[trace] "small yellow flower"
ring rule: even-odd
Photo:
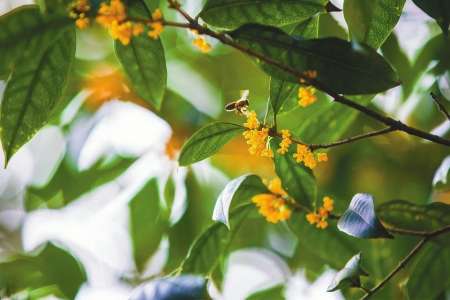
[[[260,126],[260,124],[255,111],[251,111],[247,113],[247,120],[245,124],[244,122],[244,126],[249,129],[258,129]]]
[[[137,36],[144,32],[144,25],[140,23],[135,23],[133,24],[133,28],[132,32],[133,36]]]
[[[259,130],[255,129],[250,130],[246,130],[243,135],[246,141],[249,146],[249,154],[254,155],[265,157],[273,157],[273,154],[271,150],[268,146],[268,133],[269,129],[264,127]]]
[[[202,53],[206,53],[210,52],[212,48],[210,44],[206,41],[204,37],[200,36],[197,36],[193,41],[193,45],[197,47]]]
[[[320,229],[326,229],[328,226],[328,222],[325,220],[321,220],[317,223],[316,227]]]
[[[148,36],[153,39],[158,39],[163,31],[164,29],[164,27],[162,23],[160,22],[154,22],[150,23],[151,30],[148,32]]]
[[[327,153],[323,153],[325,152],[321,153],[318,153],[317,156],[317,161],[320,162],[326,162],[328,161],[328,157]]]
[[[259,213],[265,217],[268,222],[272,223],[276,223],[289,219],[291,215],[292,211],[283,197],[287,196],[286,192],[281,188],[281,182],[278,178],[274,178],[268,185],[268,189],[272,192],[270,193],[259,194],[252,197],[252,201],[259,209]]]
[[[298,91],[298,104],[302,107],[306,107],[314,103],[317,99],[317,98],[315,95],[315,88],[310,86],[306,87],[300,87]]]
[[[279,145],[279,150],[278,148],[277,152],[283,155],[288,152],[289,147],[292,143],[291,136],[291,132],[290,134],[289,130],[281,130],[282,138],[282,140]]]
[[[334,207],[334,204],[333,199],[327,196],[323,198],[323,205],[315,212],[308,213],[306,216],[307,221],[312,225],[316,224],[316,227],[320,229],[324,229],[328,227],[328,223],[327,220],[330,214]]]
[[[297,163],[301,163],[303,162],[305,166],[311,169],[314,169],[317,165],[318,162],[324,162],[328,161],[328,157],[326,153],[319,153],[316,158],[313,153],[309,148],[308,146],[304,145],[297,145],[297,150],[295,154],[293,156]]]
[[[152,14],[152,20],[149,24],[149,25],[152,29],[148,32],[148,36],[153,39],[158,39],[163,31],[164,30],[164,26],[162,21],[163,17],[162,13],[160,9],[156,9]]]
[[[306,216],[307,221],[312,225],[317,224],[320,220],[320,216],[318,214],[314,213],[308,213]]]
[[[84,29],[88,27],[90,23],[90,21],[87,17],[86,18],[84,13],[80,14],[79,18],[75,21],[76,27],[80,29]]]
[[[334,208],[334,203],[333,199],[327,196],[323,198],[323,208],[329,212],[331,212]]]
[[[111,36],[113,39],[117,39],[124,45],[128,45],[130,42],[131,38],[133,34],[133,26],[132,22],[130,22],[118,23],[117,21],[113,21],[110,28],[109,27],[109,32]]]
[[[109,29],[114,23],[118,24],[126,20],[126,9],[123,3],[119,0],[111,0],[109,5],[103,2],[100,5],[96,19],[97,23],[98,23],[105,28]]]
[[[163,19],[163,16],[161,11],[159,8],[155,10],[152,14],[152,21],[159,21]]]
[[[287,196],[287,193],[282,187],[281,181],[278,177],[273,179],[266,185],[271,193],[279,195],[285,197]]]

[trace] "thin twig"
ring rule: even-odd
[[[447,226],[440,229],[430,232],[422,239],[419,242],[399,263],[380,283],[373,288],[368,291],[365,296],[362,297],[361,300],[367,300],[372,296],[379,290],[393,277],[402,269],[403,269],[412,258],[419,253],[420,249],[429,241],[433,238],[445,233],[450,232],[450,226]]]
[[[431,96],[434,101],[438,107],[438,108],[443,115],[450,121],[450,115],[449,113],[441,102],[439,98],[436,94],[432,93],[430,93]]]
[[[268,64],[270,64],[302,80],[307,84],[311,85],[331,96],[334,100],[334,101],[342,104],[359,111],[376,120],[381,123],[393,128],[421,138],[427,140],[443,145],[450,146],[450,141],[441,137],[418,129],[407,125],[402,122],[381,114],[365,106],[359,104],[331,90],[322,83],[307,77],[303,73],[251,49],[245,47],[236,42],[225,34],[216,32],[205,26],[201,25],[186,12],[182,9],[177,1],[173,0],[169,0],[170,7],[176,10],[185,17],[189,24],[189,28],[197,30],[199,34],[204,34],[214,38],[229,46],[249,55],[255,57]]]
[[[345,139],[330,143],[326,144],[310,144],[309,147],[312,151],[319,149],[329,148],[345,144],[351,143],[355,141],[380,135],[381,135],[392,132],[398,130],[398,129],[392,127],[388,127],[383,129],[373,131],[366,133],[353,136]]]

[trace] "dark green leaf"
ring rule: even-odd
[[[244,127],[236,124],[221,122],[213,122],[203,127],[193,134],[184,145],[180,153],[179,162],[181,166],[185,166],[207,158],[219,151],[221,147],[227,143],[231,139],[244,131]]]
[[[274,115],[276,116],[285,102],[285,101],[289,99],[292,95],[298,88],[299,84],[295,83],[295,84],[288,81],[282,80],[272,77],[270,81],[270,96],[269,100],[271,104]],[[317,16],[308,19],[300,23],[293,29],[291,34],[295,36],[299,36],[306,39],[313,38],[317,38],[318,34],[318,23],[319,17]]]
[[[377,214],[382,221],[387,225],[402,229],[426,231],[435,230],[450,225],[450,205],[438,202],[436,202],[426,205],[420,205],[403,200],[394,200],[381,204],[377,210]]]
[[[154,178],[149,180],[137,194],[133,198],[129,203],[130,223],[130,235],[132,240],[134,260],[139,271],[143,271],[148,260],[157,249],[163,236],[164,231],[168,225],[167,213],[161,205],[157,180]]]
[[[207,299],[206,280],[200,276],[186,275],[180,275],[182,276],[164,278],[158,279],[142,285],[135,289],[129,300],[194,300]]]
[[[289,226],[298,238],[299,245],[297,251],[301,254],[304,249],[314,255],[316,260],[322,264],[326,264],[335,269],[341,268],[358,250],[353,244],[353,241],[348,237],[339,232],[335,227],[330,225],[324,230],[320,230],[307,222],[305,213],[300,213],[298,214],[293,214],[291,218],[288,222]]]
[[[143,99],[152,104],[155,108],[160,109],[166,87],[167,75],[166,64],[163,46],[160,39],[154,40],[145,35],[141,35],[132,38],[129,45],[124,45],[118,41],[115,42],[116,53],[126,73],[130,79],[133,87],[136,91]]]
[[[278,26],[282,26],[302,21],[318,13],[325,12],[325,8],[326,0],[267,0],[263,1],[255,0],[208,0],[199,16],[207,23],[220,28],[229,29],[233,29],[247,23],[257,23]]]
[[[229,182],[225,187],[219,196],[217,200],[214,208],[212,220],[222,222],[228,227],[230,226],[229,221],[229,212],[232,208],[249,201],[251,197],[257,194],[265,193],[269,192],[266,187],[258,176],[254,175],[243,175]]]
[[[254,293],[247,297],[246,300],[283,300],[285,299],[284,294],[284,286],[282,285],[278,285],[271,287]]]
[[[444,34],[448,35],[448,31],[450,22],[450,2],[447,0],[413,0],[414,3],[426,13],[430,16],[435,19],[441,28]]]
[[[192,245],[186,258],[182,264],[182,273],[208,275],[215,267],[226,250],[232,238],[239,228],[241,223],[251,211],[255,209],[254,205],[250,204],[246,204],[238,207],[230,214],[231,229],[230,230],[222,223],[218,222],[212,225],[205,230],[202,235],[197,238]]]
[[[26,49],[18,61],[7,85],[2,102],[0,123],[2,144],[5,154],[5,164],[19,148],[33,137],[35,133],[47,123],[52,116],[53,111],[60,101],[75,53],[75,30],[71,28],[61,32],[60,38],[48,48],[43,47],[42,43],[49,38],[44,35],[30,39]]]
[[[13,293],[25,289],[36,289],[47,286],[56,285],[59,291],[67,298],[74,299],[82,283],[86,281],[86,276],[84,270],[78,261],[69,253],[51,243],[47,243],[32,253],[24,255],[18,255],[0,263],[0,289],[5,289],[9,292]]]
[[[406,286],[408,294],[410,300],[435,299],[443,292],[450,287],[450,252],[448,248],[442,247],[435,244],[429,244],[422,252],[418,261],[411,270],[411,274]]]
[[[234,31],[229,33],[236,41],[245,46],[299,72],[314,70],[318,73],[317,80],[326,87],[338,93],[351,94],[366,94],[382,92],[399,84],[396,73],[388,63],[373,49],[365,45],[354,42],[352,43],[335,38],[328,38],[308,40],[295,39],[279,29],[273,27],[251,24],[247,24]],[[298,78],[272,65],[262,64],[263,69],[271,75],[297,84]]]
[[[397,23],[402,12],[405,0],[372,0],[368,2],[364,2],[359,0],[345,0],[344,5],[344,16],[349,28],[352,38],[364,43],[376,49],[379,48],[390,34]]]
[[[315,178],[311,170],[303,165],[304,164],[297,163],[293,157],[293,149],[296,147],[291,147],[291,151],[283,155],[277,153],[278,146],[280,141],[279,139],[272,139],[271,144],[274,154],[274,158],[275,170],[282,183],[283,187],[290,196],[298,203],[310,209],[312,209],[314,201],[316,200],[317,194],[317,187]]]
[[[35,40],[42,50],[45,50],[52,41],[56,39],[58,34],[63,28],[73,24],[73,21],[66,16],[42,16],[39,9],[36,5],[28,5],[22,6],[4,15],[0,16],[0,43],[0,52],[2,56],[0,60],[0,79],[7,78],[16,62],[22,55],[23,49],[29,49],[32,53],[32,58],[39,54],[38,50],[29,48],[37,43],[31,40]],[[20,59],[26,59],[26,56]]]
[[[339,220],[338,225],[338,229],[352,236],[360,238],[393,238],[382,225],[375,214],[373,199],[372,195],[359,193],[354,196],[351,201],[349,207]]]
[[[362,268],[360,263],[361,259],[361,254],[359,253],[351,258],[345,265],[344,268],[339,271],[334,277],[330,285],[328,286],[327,291],[331,292],[348,287],[360,287],[360,276],[367,276],[368,274]]]
[[[95,188],[116,178],[126,170],[135,160],[121,158],[108,163],[100,162],[94,165],[90,169],[80,172],[73,170],[69,165],[67,158],[62,161],[49,183],[42,187],[28,187],[25,194],[25,207],[29,211],[41,208],[61,208],[77,198]]]

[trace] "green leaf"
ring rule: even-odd
[[[323,264],[326,264],[335,269],[341,268],[358,250],[354,245],[352,240],[338,231],[335,226],[329,226],[324,230],[320,230],[307,222],[305,213],[300,213],[294,214],[288,222],[288,225],[298,238],[299,245],[297,251],[301,254],[304,249],[315,256],[315,259]]]
[[[203,127],[193,134],[184,145],[180,153],[179,162],[182,167],[202,160],[207,158],[218,152],[222,146],[234,137],[244,131],[244,127],[236,124],[221,122],[213,122]]]
[[[292,128],[292,135],[301,137],[302,141],[309,143],[326,143],[340,139],[357,117],[358,113],[353,110],[332,101],[321,92],[317,92],[317,100],[314,104],[304,108],[298,106],[296,98],[290,98],[282,109],[297,108],[285,114],[280,115],[279,122],[280,126],[286,123]],[[373,97],[371,96],[355,96],[351,99],[362,104],[368,104]],[[293,119],[297,122],[292,124]]]
[[[402,93],[403,99],[407,99],[414,87],[412,83],[413,78],[412,65],[408,57],[401,47],[398,40],[396,35],[393,31],[391,34],[383,44],[381,47],[381,50],[384,56],[392,65],[396,70],[402,83]]]
[[[25,192],[25,206],[28,212],[40,208],[61,208],[84,194],[105,183],[112,181],[124,172],[135,160],[122,158],[107,163],[100,161],[87,170],[80,172],[72,169],[69,165],[67,157],[61,161],[61,162],[54,175],[46,185],[41,187],[28,187]]]
[[[305,207],[312,209],[313,207],[313,203],[316,199],[317,195],[317,187],[315,178],[311,170],[303,165],[304,164],[297,163],[293,157],[295,147],[291,145],[291,150],[283,155],[277,153],[277,151],[280,140],[281,139],[275,138],[271,140],[271,147],[274,153],[274,158],[275,170],[282,183],[283,187],[290,196],[298,203]]]
[[[142,272],[145,268],[146,263],[153,253],[157,250],[165,230],[168,226],[168,222],[167,213],[161,205],[161,201],[159,195],[158,183],[156,178],[154,178],[149,180],[137,194],[133,198],[129,203],[130,225],[130,234],[132,242],[134,260],[139,271]]]
[[[149,10],[152,12],[159,8],[160,2],[160,0],[143,0],[143,1],[148,9]]]
[[[318,13],[323,13],[326,11],[325,7],[327,0],[267,0],[263,1],[255,0],[208,0],[199,16],[207,23],[213,26],[226,29],[233,29],[247,23],[257,23],[278,26],[282,26],[302,21]]]
[[[427,205],[421,205],[402,200],[394,200],[381,204],[377,210],[377,214],[384,224],[397,228],[410,230],[429,231],[438,229],[450,225],[450,205],[439,202],[434,202]]]
[[[359,253],[351,258],[345,265],[344,268],[337,272],[328,288],[327,287],[327,292],[331,292],[348,287],[360,287],[360,276],[367,276],[368,274],[362,268],[360,264],[361,258],[361,254]]]
[[[288,100],[298,88],[300,84],[296,83],[295,84],[285,80],[281,80],[273,77],[270,80],[270,95],[269,100],[271,104],[274,115],[276,116],[282,107],[286,100]],[[293,29],[291,34],[295,36],[299,36],[306,39],[311,38],[317,38],[318,34],[318,23],[319,17],[317,16],[308,19],[300,23]]]
[[[247,297],[246,300],[269,300],[267,299],[274,300],[283,300],[285,299],[284,294],[284,285],[275,285],[275,286],[256,292]]]
[[[448,36],[448,33],[450,21],[450,2],[446,0],[413,0],[414,3],[426,13],[431,17],[434,18],[441,28],[444,34]]]
[[[364,43],[376,49],[380,47],[388,37],[399,20],[401,14],[404,6],[405,0],[373,0],[368,2],[364,2],[359,0],[345,0],[344,5],[344,16],[349,28],[352,38]]]
[[[223,223],[217,222],[207,228],[194,242],[191,247],[187,256],[183,262],[181,268],[183,273],[190,274],[194,274],[209,275],[226,251],[233,237],[238,230],[242,222],[251,211],[255,209],[254,205],[250,204],[246,204],[238,207],[230,214],[231,229],[229,230]]]
[[[25,51],[16,65],[10,79],[7,84],[2,103],[0,125],[0,134],[5,156],[5,165],[19,148],[33,137],[35,133],[45,125],[50,119],[54,110],[58,105],[68,76],[75,52],[75,33],[74,28],[61,31],[61,37],[47,49],[41,45],[47,39],[46,35],[30,39]]]
[[[384,91],[399,84],[396,73],[383,57],[370,47],[355,42],[351,43],[337,38],[327,38],[307,40],[296,39],[277,28],[261,25],[249,24],[243,26],[236,30],[229,33],[237,42],[271,59],[300,72],[315,70],[318,74],[316,80],[326,87],[338,93],[349,94],[370,94]],[[262,63],[262,68],[271,75],[297,84],[298,78],[274,66]]]
[[[439,246],[435,244],[428,244],[420,255],[419,260],[410,271],[410,277],[407,283],[406,287],[408,294],[410,300],[435,299],[443,292],[450,287],[450,252],[448,248]]]
[[[212,220],[221,222],[230,228],[229,219],[229,211],[234,207],[245,202],[248,202],[253,195],[264,193],[268,193],[268,190],[259,177],[256,175],[246,174],[248,175],[243,175],[229,182],[218,197],[214,208]]]
[[[155,280],[140,286],[134,290],[129,300],[177,300],[175,299],[184,300],[192,300],[207,299],[206,279],[199,276],[187,275],[181,275],[181,276],[162,278]]]
[[[160,39],[152,39],[145,35],[142,35],[132,38],[129,45],[124,45],[119,41],[115,42],[116,53],[126,73],[130,79],[133,87],[139,96],[159,110],[160,109],[166,87],[167,77],[166,63],[165,59],[164,50]]]
[[[3,28],[0,32],[0,52],[2,55],[0,62],[0,79],[4,79],[8,77],[17,61],[22,55],[24,49],[32,50],[33,55],[28,54],[28,56],[35,57],[40,52],[29,47],[33,45],[33,40],[40,40],[37,42],[41,50],[45,50],[52,41],[57,37],[58,33],[66,27],[71,25],[74,22],[66,16],[45,16],[41,14],[37,5],[28,5],[19,7],[4,15],[0,16],[0,28]]]
[[[338,225],[338,229],[351,236],[362,238],[392,238],[392,235],[390,235],[380,222],[375,214],[373,199],[372,195],[359,193],[354,196],[351,201],[349,207],[339,220]]]
[[[60,292],[67,298],[74,299],[82,283],[86,281],[86,275],[84,270],[78,261],[69,253],[63,249],[54,245],[53,243],[47,243],[38,249],[28,254],[23,254],[12,257],[0,263],[0,289],[5,289],[9,292],[12,293],[26,289],[36,289],[52,285],[56,285]]]

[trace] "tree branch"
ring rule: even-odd
[[[440,101],[439,97],[435,94],[434,93],[430,93],[430,94],[432,98],[436,104],[441,113],[442,113],[446,119],[450,121],[450,115],[449,113],[444,106]]]
[[[362,297],[361,300],[367,300],[372,296],[386,284],[392,278],[402,269],[403,269],[412,258],[418,254],[421,248],[429,241],[433,238],[446,233],[450,232],[450,226],[447,226],[440,229],[427,233],[424,238],[419,241],[416,245],[399,263],[380,283],[373,288],[368,291],[365,296]]]
[[[275,60],[253,50],[245,47],[236,42],[225,34],[216,32],[205,26],[201,25],[180,7],[180,4],[175,0],[168,0],[169,6],[177,11],[187,19],[190,30],[191,29],[197,30],[199,34],[204,34],[214,38],[225,44],[251,56],[255,57],[266,63],[274,66],[288,73],[293,75],[302,80],[307,84],[311,85],[331,96],[335,102],[337,102],[359,111],[376,120],[396,130],[402,131],[415,136],[446,146],[450,146],[450,140],[445,139],[443,138],[409,126],[399,121],[381,114],[369,108],[359,104],[331,90],[323,84],[313,79],[310,79],[301,72],[283,64]]]

